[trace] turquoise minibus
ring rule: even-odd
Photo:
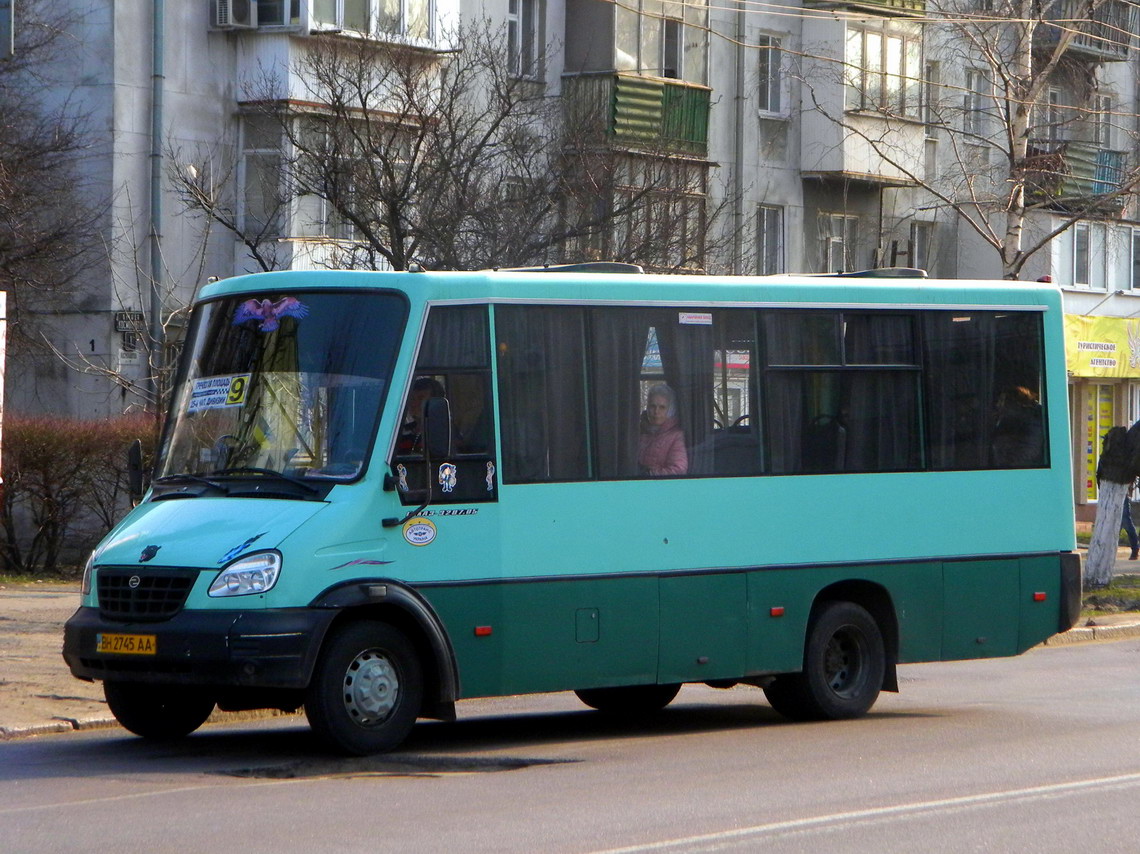
[[[195,301],[165,427],[147,493],[90,554],[79,607],[65,627],[64,657],[76,678],[102,681],[109,708],[126,729],[149,738],[184,737],[219,709],[304,709],[312,729],[331,750],[360,755],[395,748],[420,717],[450,720],[460,699],[568,690],[602,713],[633,715],[663,709],[685,683],[758,686],[778,713],[795,720],[863,716],[884,690],[897,691],[900,663],[1017,655],[1075,623],[1082,585],[1074,538],[1061,297],[1054,287],[1028,283],[836,276],[719,277],[651,275],[583,265],[560,270],[456,272],[289,271],[236,277],[204,285]]]

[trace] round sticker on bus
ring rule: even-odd
[[[403,536],[408,543],[414,546],[424,546],[429,544],[435,539],[437,531],[436,526],[429,519],[421,517],[409,519],[403,526]]]

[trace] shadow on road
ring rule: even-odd
[[[401,750],[375,757],[331,757],[312,736],[302,717],[279,718],[265,721],[207,726],[184,740],[166,743],[148,741],[117,730],[51,736],[0,744],[0,774],[8,780],[62,777],[81,778],[140,773],[210,774],[261,779],[291,779],[330,776],[437,776],[504,771],[580,760],[576,758],[549,757],[548,746],[561,744],[669,737],[763,727],[848,726],[886,718],[928,717],[914,712],[874,711],[863,720],[841,723],[796,724],[787,722],[764,703],[677,703],[653,715],[636,719],[620,719],[590,710],[485,713],[451,723],[419,722]],[[543,757],[525,755],[528,748],[541,749]]]

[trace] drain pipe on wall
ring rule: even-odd
[[[745,0],[736,0],[736,22],[735,71],[736,103],[734,113],[734,162],[732,187],[733,199],[733,248],[732,259],[733,273],[740,276],[743,272],[743,250],[744,206],[743,193],[744,137],[743,118],[746,101],[744,89],[745,75]]]
[[[163,262],[161,221],[162,211],[162,184],[163,162],[162,142],[164,85],[164,36],[165,0],[153,0],[152,30],[152,80],[150,178],[150,219],[149,223],[150,281],[148,329],[150,340],[149,366],[151,387],[157,413],[161,409],[159,397],[161,390],[160,374],[162,366],[164,337],[162,321]]]

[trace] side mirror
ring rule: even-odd
[[[424,419],[423,423],[424,443],[428,458],[435,459],[446,459],[452,455],[452,439],[450,405],[446,398],[428,398],[424,404]]]
[[[144,487],[143,458],[141,440],[135,439],[128,449],[128,494],[133,505],[141,501],[144,493]]]

